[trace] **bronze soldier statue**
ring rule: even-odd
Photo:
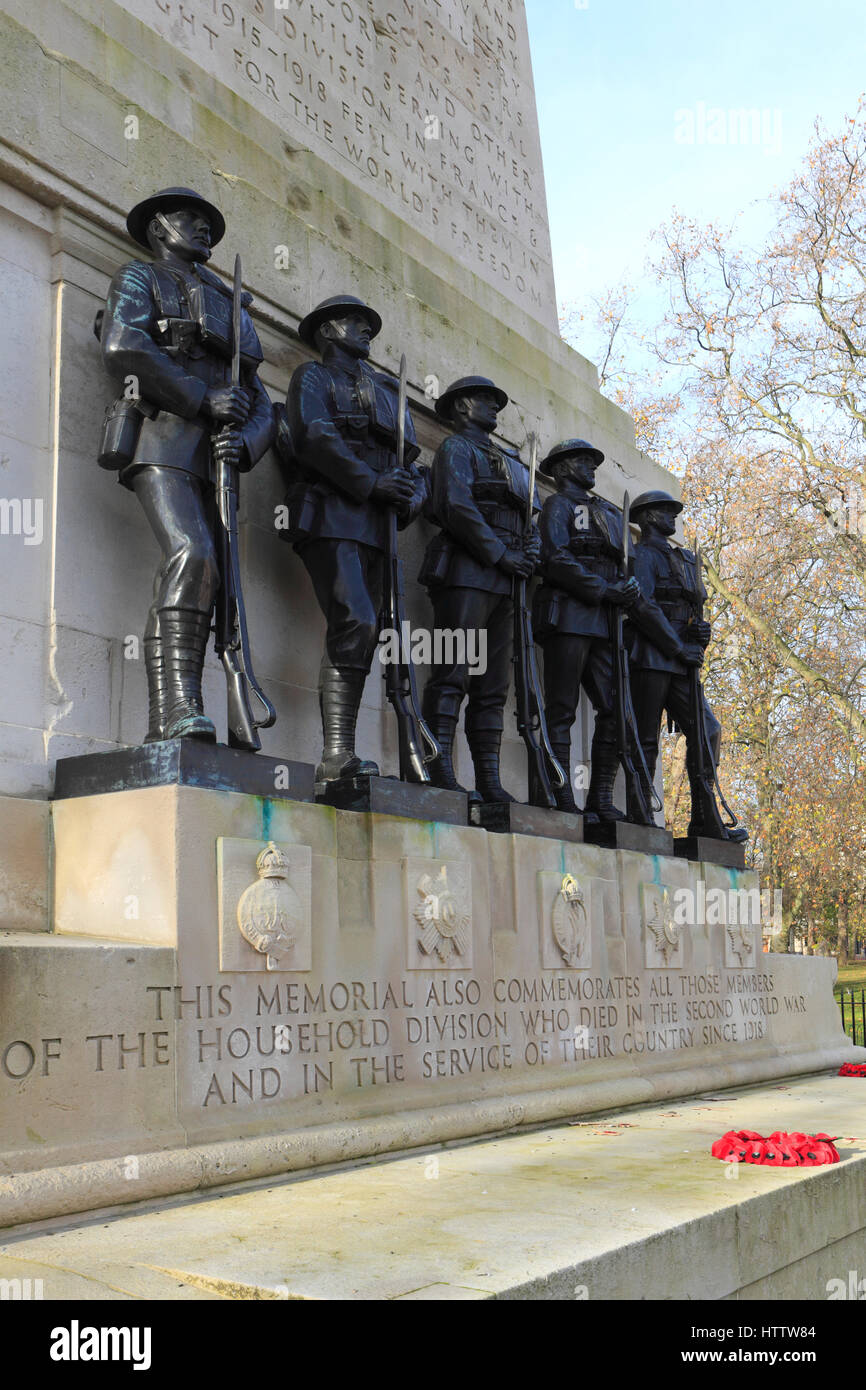
[[[283,538],[292,541],[309,574],[327,625],[326,645],[320,672],[320,699],[325,746],[316,779],[321,793],[330,782],[380,775],[376,763],[360,760],[355,751],[356,725],[364,687],[379,640],[390,510],[396,510],[402,528],[419,515],[426,495],[424,478],[414,464],[419,452],[410,413],[405,411],[405,459],[398,461],[398,382],[368,365],[371,343],[382,329],[381,317],[360,299],[344,293],[320,303],[299,325],[300,340],[321,354],[322,362],[304,362],[293,374],[278,432],[279,447],[291,479],[288,501],[289,527]]]
[[[107,414],[99,463],[118,471],[120,483],[136,493],[163,552],[144,640],[149,696],[148,742],[186,737],[214,741],[217,731],[203,711],[201,679],[220,574],[215,543],[215,469],[220,463],[247,471],[268,451],[274,436],[273,407],[257,375],[263,353],[246,309],[241,316],[240,359],[241,385],[232,385],[233,333],[233,292],[204,265],[226,230],[220,211],[193,190],[168,187],[136,205],[126,218],[130,236],[152,255],[153,263],[135,259],[121,268],[112,280],[100,334],[106,370],[126,383],[124,392]]]
[[[456,429],[437,450],[432,469],[430,510],[441,531],[429,545],[420,579],[430,593],[437,631],[462,634],[487,632],[487,671],[473,675],[464,653],[455,650],[453,663],[434,667],[424,692],[423,713],[442,753],[430,770],[436,786],[461,791],[453,767],[453,744],[462,704],[468,695],[465,729],[473,759],[478,794],[485,804],[509,804],[515,800],[500,785],[500,753],[514,642],[513,577],[532,575],[541,549],[537,534],[527,535],[528,471],[518,456],[490,439],[509,397],[488,378],[473,376],[458,380],[437,400],[436,414]]]
[[[651,491],[635,499],[631,513],[642,534],[634,553],[634,572],[642,593],[631,658],[635,711],[644,757],[650,776],[656,771],[662,715],[666,711],[687,738],[687,764],[691,793],[691,821],[688,836],[745,843],[749,833],[735,823],[726,826],[721,819],[714,793],[721,743],[721,727],[703,695],[698,673],[711,638],[711,625],[702,619],[706,593],[696,556],[690,551],[670,546],[683,505],[663,491]]]
[[[542,468],[554,481],[557,489],[544,505],[541,520],[542,555],[540,567],[543,581],[535,597],[534,630],[544,653],[546,720],[556,758],[569,775],[565,787],[554,792],[561,811],[576,811],[571,775],[571,730],[575,720],[581,687],[585,690],[595,710],[596,721],[591,760],[591,781],[584,813],[589,824],[625,819],[613,803],[613,791],[620,764],[615,729],[613,692],[614,664],[609,616],[611,604],[632,610],[641,592],[635,579],[623,582],[619,571],[623,545],[623,519],[616,507],[594,494],[595,475],[605,455],[584,439],[569,439],[553,448]]]

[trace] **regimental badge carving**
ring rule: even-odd
[[[669,889],[653,884],[644,884],[643,889],[643,899],[646,936],[646,968],[680,968],[684,963],[684,945],[685,925],[676,921],[676,910],[673,895]]]
[[[312,967],[312,852],[309,846],[222,838],[217,841],[220,927],[220,970],[226,972],[309,972]],[[255,869],[256,879],[250,881]]]
[[[238,926],[243,936],[255,950],[266,957],[266,967],[270,971],[290,968],[286,963],[297,941],[301,913],[300,904],[288,881],[289,861],[272,841],[255,861],[259,880],[247,888],[240,898],[237,911]]]
[[[450,963],[452,954],[465,958],[468,953],[470,916],[465,909],[465,904],[458,899],[449,887],[447,867],[443,867],[436,879],[428,874],[422,876],[418,883],[418,894],[422,901],[415,909],[414,915],[421,932],[419,943],[421,951],[427,956],[437,956],[443,965]]]
[[[726,967],[731,968],[752,968],[756,963],[756,942],[754,925],[727,925],[726,930]]]
[[[408,970],[427,972],[444,970],[458,972],[472,971],[474,964],[474,928],[471,866],[468,861],[407,858],[403,860],[403,871],[407,964]]]
[[[567,968],[576,968],[589,964],[584,958],[588,953],[589,926],[584,891],[573,875],[568,874],[563,877],[560,891],[555,901],[552,914],[552,927],[554,939]]]

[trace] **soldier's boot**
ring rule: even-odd
[[[440,756],[428,766],[432,784],[441,789],[464,793],[468,790],[461,786],[457,780],[453,765],[453,746],[458,723],[458,717],[452,717],[432,712],[424,717],[440,748]]]
[[[514,804],[515,800],[501,785],[500,776],[500,756],[502,735],[501,731],[484,730],[467,732],[468,739],[476,776],[476,790],[482,801],[489,804]]]
[[[161,636],[144,638],[145,664],[147,678],[149,702],[149,723],[145,743],[161,742],[165,737],[165,723],[167,707],[168,689],[162,640]]]
[[[165,608],[159,611],[159,626],[163,647],[166,687],[166,706],[164,736],[166,740],[188,737],[210,742],[216,742],[216,727],[204,714],[202,694],[202,674],[210,630],[210,616],[194,610]]]
[[[580,814],[579,809],[576,804],[571,776],[571,750],[570,741],[564,742],[552,742],[553,751],[566,776],[566,783],[563,788],[553,787],[558,810],[573,814]]]
[[[355,744],[357,720],[366,679],[366,673],[357,669],[341,668],[323,665],[320,678],[320,700],[324,737],[323,758],[316,771],[316,783],[321,784],[359,776],[379,776],[379,768],[375,763],[361,760],[355,753]]]
[[[736,843],[747,843],[748,831],[741,826],[729,827],[725,825],[713,792],[707,788],[697,775],[691,749],[687,749],[687,769],[689,778],[691,798],[691,819],[687,833],[689,837],[704,838],[720,838]],[[710,751],[715,769],[718,765],[721,752],[721,730],[711,741]]]
[[[615,745],[609,742],[596,739],[593,744],[590,786],[587,797],[585,815],[590,819],[590,823],[606,823],[626,820],[626,815],[613,804],[613,792],[620,765]]]

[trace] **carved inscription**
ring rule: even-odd
[[[262,110],[294,144],[311,149],[536,317],[554,327],[556,310],[545,194],[523,0],[318,0],[126,0],[127,9],[167,39],[179,52]]]
[[[807,1013],[809,1001],[801,994],[779,994],[772,971],[712,969],[700,974],[658,969],[649,977],[564,971],[528,977],[496,978],[486,987],[473,975],[430,973],[425,976],[315,983],[240,974],[231,983],[155,984],[144,987],[142,1002],[150,1018],[146,1027],[89,1032],[77,1037],[0,1037],[0,1087],[44,1086],[64,1075],[99,1077],[166,1067],[176,1062],[184,1071],[183,1084],[200,1109],[294,1100],[324,1092],[348,1094],[378,1086],[430,1086],[504,1072],[575,1068],[591,1060],[652,1056],[765,1039],[772,1020]]]

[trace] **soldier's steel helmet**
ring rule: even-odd
[[[588,441],[581,439],[570,439],[562,442],[553,448],[541,465],[542,471],[549,476],[553,476],[553,469],[558,461],[582,453],[587,453],[593,456],[595,467],[599,467],[604,461],[605,455]]]
[[[683,504],[666,492],[659,490],[653,490],[642,494],[631,503],[631,517],[635,518],[636,514],[648,508],[655,507],[661,507],[673,510],[677,516],[683,512]]]
[[[381,316],[361,299],[348,294],[341,294],[327,299],[314,308],[300,323],[297,330],[301,341],[311,348],[316,348],[315,335],[324,323],[336,320],[360,313],[368,320],[374,338],[380,333],[383,326]]]
[[[451,421],[454,402],[460,397],[487,391],[495,397],[500,412],[509,404],[509,396],[491,380],[481,376],[467,376],[456,381],[437,399],[435,406],[435,412],[439,418],[445,421]]]
[[[129,213],[126,221],[127,229],[132,239],[145,248],[150,249],[146,233],[150,222],[157,213],[168,214],[182,207],[193,207],[207,216],[211,230],[211,245],[216,246],[223,238],[226,228],[225,221],[218,208],[192,189],[181,187],[171,187],[159,191],[135,205]]]

